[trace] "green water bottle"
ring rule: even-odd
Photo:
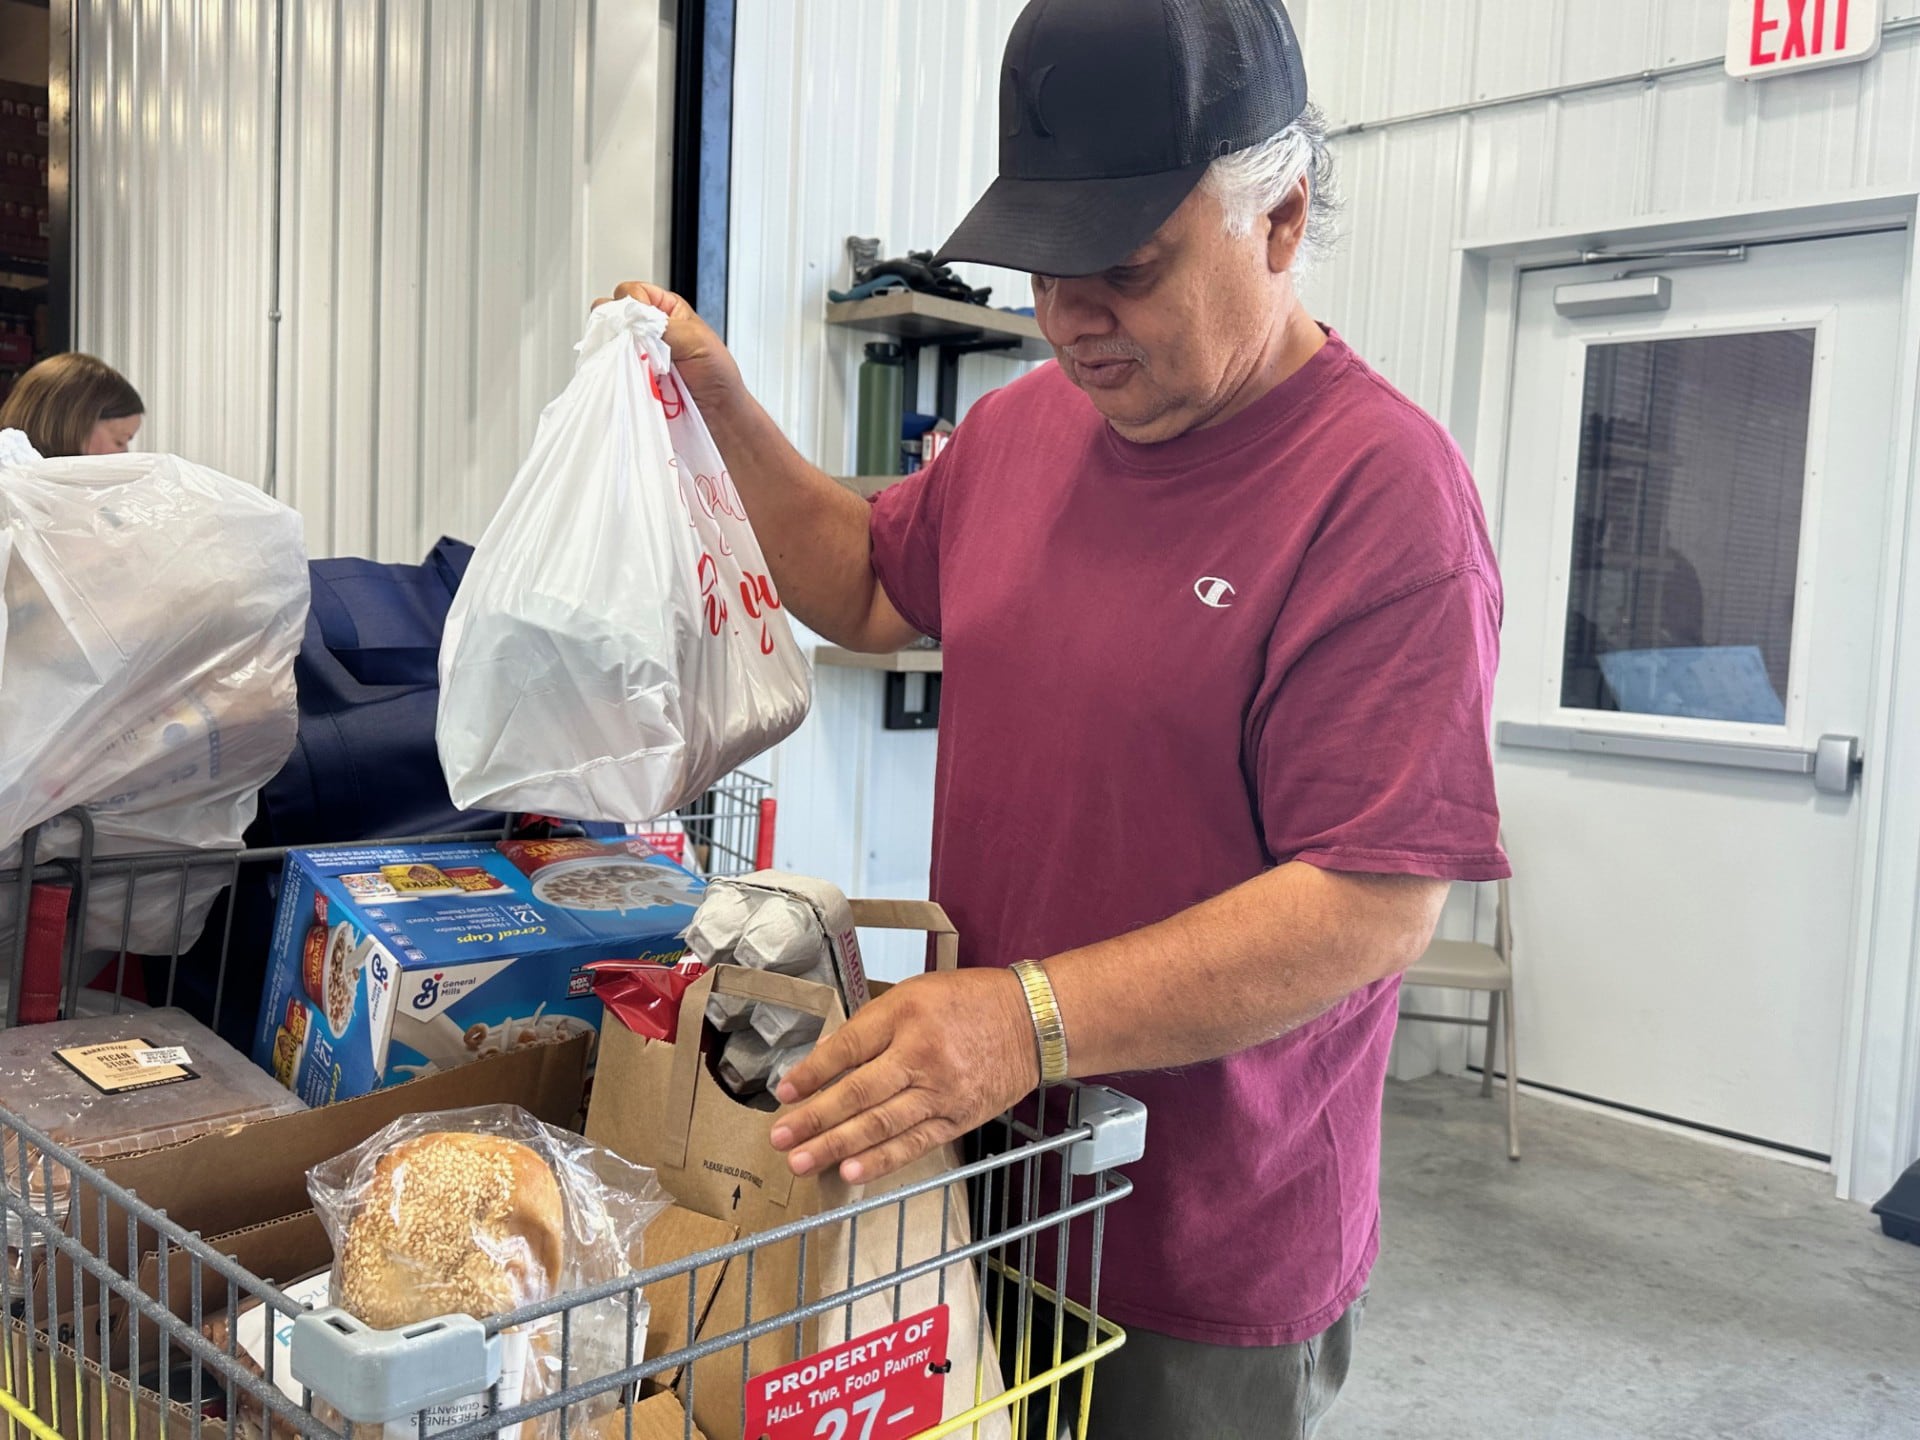
[[[904,411],[904,352],[899,344],[878,342],[865,345],[866,357],[859,370],[857,468],[862,476],[892,476],[902,474],[902,426]]]

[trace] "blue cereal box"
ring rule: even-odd
[[[705,887],[702,881],[639,841],[550,841],[364,846],[293,851],[288,855],[253,1058],[310,1105],[330,1104],[527,1044],[597,1033],[602,1013],[587,965],[605,959],[650,959],[670,963],[686,953],[682,936]]]

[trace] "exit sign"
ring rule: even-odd
[[[1881,44],[1884,0],[1731,0],[1726,69],[1734,78],[1753,79],[1831,65],[1863,61],[1876,54]]]

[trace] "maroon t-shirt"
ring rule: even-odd
[[[1487,737],[1502,598],[1478,497],[1452,440],[1335,337],[1294,376],[1224,424],[1149,447],[1123,441],[1054,364],[979,401],[937,463],[879,496],[872,512],[873,567],[902,616],[945,647],[931,891],[957,923],[963,964],[999,966],[1047,956],[1154,923],[1290,860],[1345,871],[1481,880],[1505,875]],[[1290,1344],[1322,1332],[1363,1289],[1377,1250],[1381,1100],[1399,982],[1367,987],[1291,1035],[1220,1061],[1114,1081],[1149,1106],[1147,1153],[1129,1172],[1137,1191],[1110,1209],[1100,1303],[1120,1322],[1191,1340],[1234,1345]],[[1223,993],[1197,1002],[1232,1008],[1241,998]]]

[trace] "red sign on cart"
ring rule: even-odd
[[[942,1419],[949,1323],[948,1307],[941,1305],[749,1380],[745,1408],[745,1440],[902,1440],[934,1426]]]

